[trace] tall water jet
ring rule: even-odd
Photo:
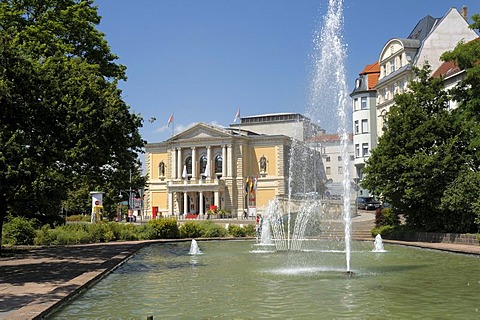
[[[326,123],[329,121],[337,120],[337,131],[341,139],[341,153],[343,164],[343,216],[345,240],[346,264],[347,272],[350,272],[351,223],[350,202],[351,194],[350,189],[351,183],[350,181],[348,145],[348,111],[347,99],[348,95],[346,81],[345,63],[346,57],[346,48],[342,40],[343,24],[343,0],[329,0],[328,10],[320,30],[316,32],[314,39],[314,62],[315,68],[312,81],[311,90],[311,99],[309,107],[306,111],[306,115],[311,119],[320,123]]]

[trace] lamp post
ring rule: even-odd
[[[130,186],[130,189],[128,190],[120,190],[119,196],[120,200],[124,199],[123,198],[123,194],[122,193],[128,194],[128,203],[127,201],[128,207],[128,211],[127,222],[129,217],[133,215],[133,199],[132,195],[134,192]],[[123,201],[121,201],[121,208],[121,212],[123,213],[122,208],[123,210]]]

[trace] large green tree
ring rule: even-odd
[[[458,44],[454,50],[445,52],[442,56],[442,60],[455,62],[465,73],[463,80],[451,91],[454,100],[458,101],[458,108],[453,111],[458,125],[461,129],[460,139],[465,143],[466,147],[464,155],[466,164],[458,175],[456,180],[452,184],[446,191],[442,203],[443,207],[455,211],[456,215],[466,217],[465,221],[469,222],[472,216],[476,217],[477,223],[480,227],[480,63],[480,42],[478,38],[466,43],[462,42]],[[478,32],[480,29],[480,15],[475,13],[472,17],[473,22],[470,27]]]
[[[457,178],[458,172],[464,170],[467,165],[465,157],[465,144],[460,138],[460,127],[455,119],[456,114],[449,111],[450,94],[444,90],[442,79],[430,77],[430,69],[428,65],[421,69],[415,70],[416,78],[410,85],[410,92],[395,96],[395,104],[389,112],[385,130],[367,163],[365,171],[366,176],[362,184],[375,193],[386,197],[406,214],[408,224],[417,228],[428,231],[438,231],[459,232],[456,226],[460,225],[460,215],[456,215],[454,208],[449,208],[441,205],[444,193]]]
[[[142,151],[144,143],[138,129],[143,125],[141,117],[133,113],[122,98],[118,82],[126,79],[124,66],[116,63],[117,56],[112,53],[102,33],[95,28],[101,20],[92,0],[0,0],[0,228],[7,213],[29,215],[38,212],[45,214],[58,214],[62,200],[66,199],[67,193],[81,186],[95,189],[104,187],[113,181],[128,181],[128,173],[138,167],[138,153]],[[118,185],[111,188],[122,188]]]

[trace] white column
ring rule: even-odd
[[[182,164],[182,150],[181,148],[177,148],[177,178],[181,178],[182,176],[183,165]]]
[[[226,147],[224,144],[222,147],[222,177],[226,177],[227,175],[227,156]]]
[[[177,153],[175,148],[173,148],[171,152],[172,156],[172,159],[170,171],[170,178],[172,179],[176,179],[177,177],[177,157]]]
[[[233,176],[233,161],[232,150],[232,146],[230,145],[228,145],[227,150],[227,156],[228,160],[227,165],[227,175],[229,176]]]
[[[173,215],[174,213],[173,197],[173,193],[171,192],[169,192],[168,195],[168,205],[170,214]]]
[[[185,192],[183,193],[184,199],[184,209],[183,207],[184,218],[185,218],[189,208],[188,207],[188,199],[187,192]]]
[[[214,193],[214,205],[216,205],[220,210],[219,201],[219,193],[220,192],[216,191]]]
[[[197,160],[196,151],[196,147],[192,147],[192,180],[195,180],[197,177]]]
[[[214,174],[214,165],[212,165],[211,152],[211,146],[208,146],[206,147],[207,151],[207,164],[209,167],[210,171],[210,175],[207,177],[205,178],[210,179],[212,175],[212,171]]]
[[[200,206],[199,210],[199,214],[204,214],[204,208],[203,193],[201,190],[199,193],[199,206]]]

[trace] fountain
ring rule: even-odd
[[[344,250],[322,250],[321,245],[324,240],[311,240],[304,243],[305,250],[282,253],[250,253],[255,241],[211,241],[199,242],[206,254],[195,256],[195,264],[188,253],[190,242],[160,243],[143,248],[117,269],[74,299],[67,301],[64,307],[45,319],[103,319],[107,317],[118,319],[146,319],[148,315],[153,315],[154,319],[318,319],[320,314],[322,319],[411,319],[416,318],[439,319],[478,319],[480,314],[478,295],[480,287],[477,272],[480,257],[392,245],[388,248],[389,254],[372,253],[371,242],[352,242],[352,253],[355,263],[355,277],[344,276]]]
[[[285,214],[278,202],[271,203],[267,209],[265,215],[270,223],[277,251],[300,251],[304,249],[304,244],[307,240],[307,231],[315,224],[312,220],[325,219],[327,214],[325,202],[318,197],[318,191],[323,189],[319,181],[327,181],[321,165],[321,153],[313,146],[311,141],[293,141],[289,161],[288,197]],[[338,130],[341,140],[341,153],[344,168],[349,168],[348,141],[348,120],[347,91],[344,62],[346,57],[345,48],[341,40],[341,35],[343,19],[343,0],[329,0],[329,6],[320,31],[316,33],[314,41],[314,68],[309,105],[305,112],[314,124],[319,124],[326,119],[338,123]],[[346,272],[350,273],[351,220],[350,203],[351,195],[349,170],[343,170],[343,210],[342,214],[346,261]],[[303,194],[303,200],[291,195]],[[309,132],[306,136],[314,136],[317,132]]]
[[[202,254],[202,253],[198,245],[196,240],[194,239],[192,239],[189,254],[191,255],[195,255]]]
[[[383,244],[383,242],[382,238],[380,234],[378,234],[375,238],[374,243],[374,247],[373,252],[385,252]]]

